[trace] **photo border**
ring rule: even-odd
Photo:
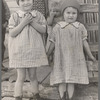
[[[1,18],[2,14],[2,7],[1,0],[0,1],[0,49],[1,47],[0,52],[0,67],[1,65],[0,70],[0,91],[1,89],[1,81],[2,83],[1,79],[2,73],[1,74],[2,61],[2,56],[1,58],[2,54],[2,46],[1,41],[2,43],[2,37],[1,39],[2,35],[2,16]],[[100,61],[98,59],[98,68],[99,66],[98,71],[98,100],[100,100]],[[99,25],[98,30],[99,35],[98,38],[100,38],[100,23],[97,25]],[[98,53],[98,57],[100,60],[100,53],[99,51]],[[99,50],[100,52],[100,41],[98,42],[99,46]],[[98,12],[100,17],[100,6],[99,7],[99,11]],[[0,93],[0,100],[1,100],[1,91]],[[100,4],[100,0],[97,1],[99,1],[99,5]],[[99,20],[100,22],[100,18],[99,16]]]

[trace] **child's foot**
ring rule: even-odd
[[[73,97],[71,98],[67,99],[69,100],[77,100]]]
[[[62,98],[60,99],[62,100],[66,100],[66,92],[64,92],[64,94]]]

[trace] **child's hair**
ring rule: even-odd
[[[54,7],[59,5],[59,3],[57,2],[52,2],[51,5],[51,7]]]
[[[61,14],[60,3],[57,1],[53,1],[51,4],[50,2],[48,15],[50,15],[50,13],[52,10],[56,12],[58,12],[55,17],[59,17]]]
[[[16,0],[16,1],[19,6],[19,0]],[[33,0],[33,1],[34,1],[35,0]]]
[[[59,9],[60,5],[59,2],[55,2],[57,1],[53,2],[52,2],[50,6],[50,8],[54,8],[55,10],[60,11],[60,7]]]
[[[61,6],[61,14],[63,14],[64,10],[68,7],[72,7],[78,10],[79,13],[80,11],[80,5],[78,1],[76,0],[67,0],[63,1],[63,2]]]

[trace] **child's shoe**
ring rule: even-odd
[[[64,94],[62,98],[60,99],[62,100],[66,100],[66,92],[64,92]]]

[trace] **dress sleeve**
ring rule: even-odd
[[[18,20],[17,22],[18,17],[17,13],[13,13],[12,15],[11,13],[11,16],[9,20],[9,26],[8,24],[10,30],[11,29],[12,29],[18,25]]]
[[[38,12],[37,13],[38,19],[38,23],[45,27],[46,27],[46,20],[42,13]]]
[[[87,36],[87,31],[84,25],[82,23],[81,31],[82,29],[81,33],[82,31],[82,39],[83,41],[86,40],[88,35]]]

